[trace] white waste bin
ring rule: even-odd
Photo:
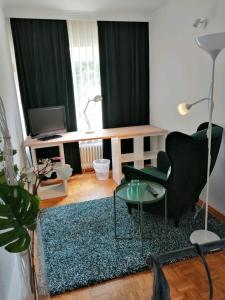
[[[104,180],[108,179],[109,175],[110,160],[106,159],[98,159],[93,161],[93,166],[96,174],[96,178],[99,180]]]

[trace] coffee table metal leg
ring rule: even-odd
[[[143,206],[141,201],[140,204],[140,231],[141,247],[141,254],[143,257]]]
[[[140,236],[140,207],[138,202],[137,206],[138,210],[137,209],[138,215],[138,228],[139,238]]]
[[[136,204],[138,205],[138,229],[139,233],[140,243],[142,245],[142,241],[141,230],[141,210],[140,203]],[[142,246],[141,247],[142,250]]]
[[[114,193],[113,197],[114,211],[114,232],[115,238],[117,238],[116,225],[116,199],[115,190]]]

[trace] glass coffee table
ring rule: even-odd
[[[114,222],[115,238],[120,238],[117,235],[117,221],[116,202],[116,198],[124,201],[128,204],[133,204],[138,206],[139,218],[139,232],[141,247],[141,253],[143,256],[143,205],[148,204],[154,203],[160,201],[165,198],[165,226],[167,223],[167,204],[166,189],[161,185],[157,183],[149,181],[143,180],[131,180],[131,182],[119,185],[114,191]]]

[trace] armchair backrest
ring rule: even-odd
[[[166,152],[169,158],[171,166],[171,172],[167,182],[168,208],[168,212],[170,212],[171,217],[175,218],[183,213],[188,208],[197,201],[202,190],[206,183],[207,175],[208,140],[207,137],[207,133],[208,123],[203,123],[198,128],[197,132],[190,136],[180,132],[173,132],[168,135],[166,141]],[[213,170],[218,154],[222,138],[223,128],[213,124],[212,131],[211,158],[211,171]]]

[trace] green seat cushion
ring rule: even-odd
[[[153,167],[146,167],[140,170],[147,174],[160,179],[166,182],[167,178],[167,174],[160,171],[157,168]]]

